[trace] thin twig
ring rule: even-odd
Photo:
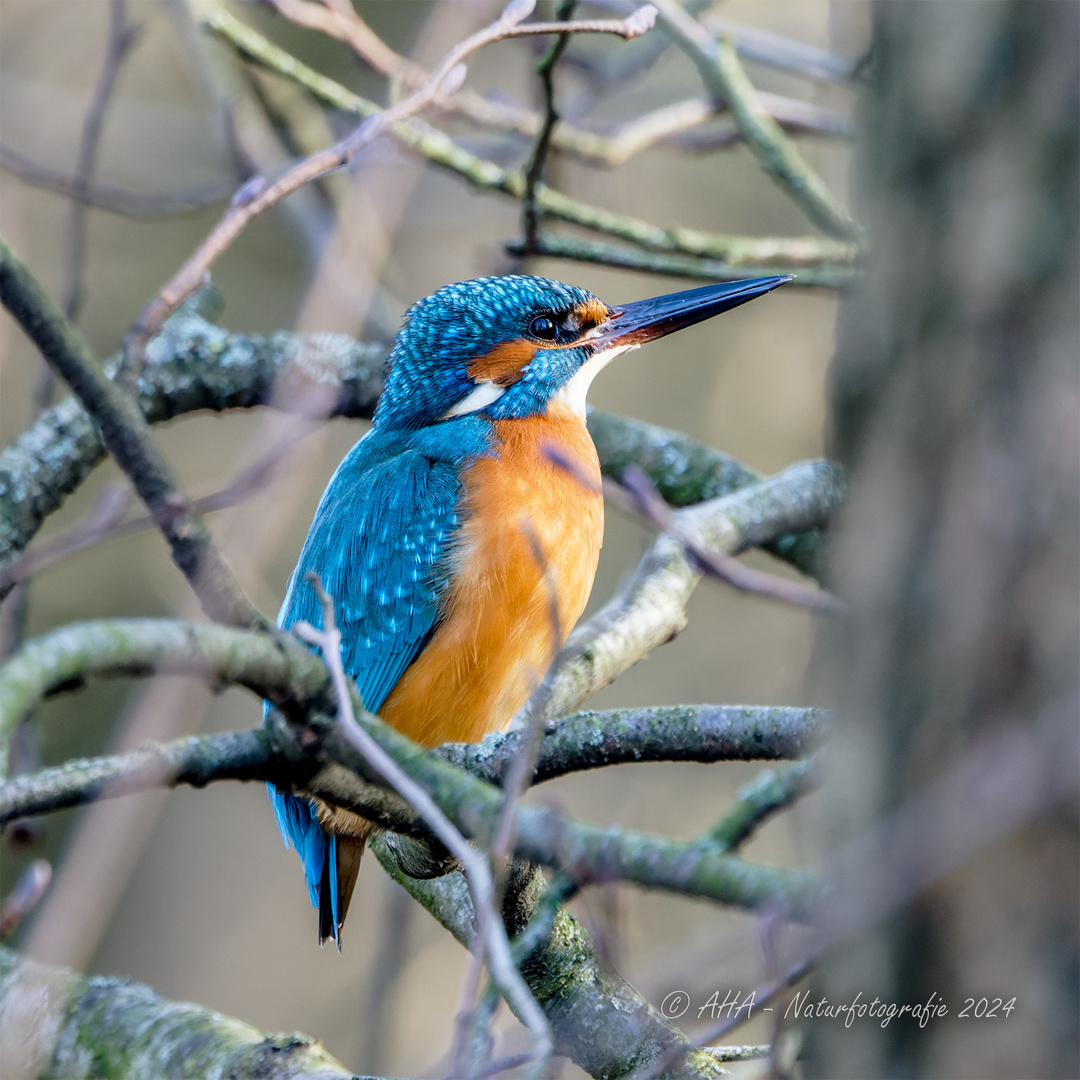
[[[1,238],[0,241],[0,298],[56,371],[66,380],[99,427],[104,442],[134,486],[169,543],[174,561],[184,574],[208,616],[235,625],[268,627],[272,626],[250,603],[207,529],[193,509],[172,469],[154,442],[136,399],[107,377],[82,336]]]
[[[796,275],[790,286],[844,290],[853,285],[861,274],[855,266],[821,264],[805,267],[801,264],[785,262],[781,251],[776,261],[743,262],[737,257],[733,260],[721,261],[647,251],[641,252],[597,241],[586,240],[549,233],[539,236],[532,248],[523,240],[510,241],[504,246],[508,253],[515,255],[530,254],[616,267],[653,274],[660,274],[714,281],[738,280],[743,278],[788,273]],[[769,252],[762,252],[769,261]]]
[[[109,12],[109,35],[104,63],[85,116],[72,180],[73,186],[67,211],[63,234],[62,282],[59,291],[59,305],[69,319],[76,322],[83,300],[82,280],[85,251],[86,227],[86,192],[96,164],[101,135],[109,103],[125,58],[137,39],[141,26],[127,22],[125,0],[111,0]]]
[[[617,167],[650,146],[698,124],[718,112],[717,107],[699,98],[669,106],[628,122],[606,135],[578,128],[564,121],[550,133],[551,145],[586,162]],[[348,44],[366,63],[407,87],[420,86],[429,73],[385,44],[351,6],[348,0],[331,0],[323,5],[303,0],[270,0],[277,11],[294,23],[320,31]],[[519,134],[535,141],[545,122],[534,110],[506,101],[492,101],[464,87],[441,105],[477,124]],[[761,93],[761,101],[785,130],[831,135],[848,134],[847,118],[826,108],[787,96]],[[734,138],[720,141],[706,139],[690,144],[692,149],[730,145],[742,140],[737,128],[733,128]]]
[[[773,263],[794,267],[809,267],[832,263],[848,266],[860,253],[857,245],[817,237],[777,238],[719,236],[681,227],[664,228],[648,222],[585,203],[540,184],[535,192],[538,207],[544,214],[639,245],[649,250],[682,253],[752,266]],[[302,85],[323,102],[351,115],[370,116],[381,112],[376,105],[308,67],[220,8],[209,15],[206,25],[250,59]],[[497,191],[519,200],[525,188],[521,171],[512,171],[467,152],[442,132],[414,118],[391,128],[393,136],[404,146],[481,189]]]
[[[797,762],[780,771],[766,770],[751,783],[739,789],[735,804],[708,832],[709,837],[727,850],[734,850],[750,836],[767,818],[791,805],[794,801],[814,788],[820,782],[819,771],[812,759]]]
[[[592,20],[571,25],[541,23],[518,25],[532,10],[532,0],[512,0],[497,21],[451,48],[420,88],[388,110],[370,115],[344,140],[299,162],[272,182],[257,176],[236,193],[228,211],[185,264],[143,309],[127,336],[126,348],[130,368],[138,370],[144,345],[182,301],[202,284],[212,265],[230,247],[250,221],[311,180],[346,164],[387,130],[426,109],[459,88],[464,77],[463,61],[472,53],[496,41],[521,36],[567,31],[609,33],[630,39],[650,29],[656,12],[649,5],[623,20]]]
[[[536,202],[536,190],[544,171],[544,166],[551,144],[552,135],[560,119],[554,100],[554,70],[570,39],[569,33],[561,33],[537,63],[536,68],[542,86],[544,101],[543,120],[524,168],[525,187],[522,203],[522,229],[526,248],[530,252],[534,250],[538,237],[539,213]],[[562,0],[558,8],[557,19],[562,22],[569,21],[577,0]]]
[[[67,531],[29,549],[18,558],[0,568],[0,595],[13,584],[24,581],[91,547],[124,538],[155,527],[156,521],[147,514],[123,521],[128,502],[125,488],[111,484],[102,494],[88,515]],[[288,434],[272,444],[221,489],[191,499],[192,510],[202,515],[239,505],[266,487],[285,455],[315,428],[306,425],[301,431]]]
[[[631,494],[638,510],[649,521],[678,540],[706,573],[741,591],[749,592],[826,614],[841,614],[845,608],[835,597],[823,590],[808,588],[800,584],[746,566],[730,555],[705,547],[682,525],[678,511],[672,512],[645,473],[632,465],[622,473],[622,487]]]
[[[31,861],[20,875],[11,891],[3,900],[0,910],[0,935],[7,937],[13,933],[24,918],[32,912],[48,887],[52,877],[52,865],[42,857]]]
[[[816,80],[840,83],[849,82],[854,76],[858,66],[858,61],[777,33],[743,23],[714,11],[706,11],[699,19],[705,28],[716,37],[731,38],[740,56],[781,69],[796,72]]]
[[[152,195],[131,191],[103,181],[88,179],[85,183],[77,184],[74,175],[41,164],[8,145],[0,142],[0,167],[30,185],[70,198],[78,198],[86,205],[120,215],[143,219],[152,219],[190,214],[228,200],[235,190],[235,183],[231,181],[219,182],[182,192],[160,195]]]
[[[293,625],[293,632],[310,644],[319,647],[330,672],[339,709],[339,722],[344,735],[391,787],[414,807],[442,843],[460,862],[470,886],[477,914],[477,937],[486,956],[490,972],[500,991],[530,1032],[534,1043],[534,1062],[531,1075],[540,1076],[552,1052],[552,1037],[548,1021],[513,962],[505,929],[495,907],[495,890],[490,868],[484,855],[468,843],[422,786],[406,774],[401,768],[355,720],[349,686],[341,662],[341,636],[336,627],[333,600],[324,590],[318,576],[309,572],[307,576],[313,583],[322,606],[323,631],[319,631],[303,621]]]
[[[724,100],[730,109],[748,145],[764,169],[779,182],[810,219],[833,236],[849,240],[859,240],[862,231],[833,199],[822,179],[813,171],[762,104],[740,61],[731,40],[726,38],[717,43],[705,28],[673,0],[655,0],[661,19],[678,44],[693,60],[706,84]]]

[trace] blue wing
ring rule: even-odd
[[[459,524],[461,493],[460,464],[488,448],[484,428],[464,419],[412,434],[369,432],[344,459],[325,491],[287,591],[277,624],[287,629],[300,619],[322,628],[321,608],[307,572],[315,571],[335,604],[335,616],[342,635],[342,659],[345,672],[354,677],[366,708],[377,712],[409,664],[417,657],[438,623],[440,598],[449,584],[443,566],[445,553]],[[311,803],[267,784],[285,846],[293,846],[301,857],[313,906],[320,907],[320,884],[328,866],[333,925],[338,926],[335,838],[323,832]]]

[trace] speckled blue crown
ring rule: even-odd
[[[501,343],[521,337],[530,320],[540,312],[569,310],[594,298],[583,289],[541,277],[514,275],[482,278],[450,284],[415,304],[407,313],[390,355],[391,370],[373,422],[379,427],[416,428],[435,421],[475,387],[467,372],[469,363]]]

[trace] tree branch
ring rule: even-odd
[[[833,236],[848,240],[859,240],[862,231],[835,202],[821,178],[813,171],[762,104],[737,55],[735,46],[728,37],[718,42],[674,0],[656,0],[665,27],[698,68],[705,83],[727,103],[746,142],[764,169],[775,178],[812,221]]]
[[[549,702],[548,715],[555,716],[569,712],[611,682],[641,658],[679,633],[686,624],[685,605],[702,575],[682,544],[669,534],[662,534],[617,595],[596,614],[576,628],[566,645],[559,669],[559,683]],[[717,499],[675,512],[681,529],[699,545],[731,555],[795,532],[824,526],[840,503],[844,486],[838,469],[824,462],[807,462],[791,467],[776,476]]]
[[[548,723],[532,782],[539,783],[577,771],[619,764],[653,761],[771,760],[801,757],[815,747],[822,737],[829,716],[824,710],[780,707],[697,705],[579,712]],[[492,783],[500,784],[521,743],[523,732],[516,730],[487,736],[480,744],[446,744],[436,752],[459,767]]]
[[[86,112],[81,133],[64,233],[63,279],[59,292],[59,307],[74,323],[82,304],[82,290],[81,286],[86,236],[86,191],[96,164],[100,139],[109,102],[125,58],[137,40],[140,27],[127,21],[125,0],[110,0],[110,27],[105,59]]]
[[[795,758],[812,750],[823,736],[828,715],[823,710],[706,705],[575,713],[551,725],[542,742],[534,784],[580,771],[619,764],[662,761],[713,763],[721,761]],[[0,786],[0,826],[17,819],[164,786],[187,785],[199,787],[218,780],[267,781],[282,787],[327,783],[332,798],[334,789],[327,779],[315,780],[324,764],[317,743],[294,736],[294,728],[188,737],[119,755],[71,760],[59,766],[20,776]],[[471,775],[499,786],[519,747],[520,731],[489,736],[480,744],[446,744],[434,752]],[[400,831],[410,829],[410,813],[376,784],[355,791],[350,804],[368,819],[388,821]]]
[[[667,503],[680,508],[726,495],[760,481],[763,477],[725,454],[696,442],[683,433],[590,408],[587,426],[598,452],[603,476],[616,481],[631,464],[642,469]],[[823,571],[824,537],[820,531],[812,529],[763,543],[763,548],[804,572],[820,580]]]
[[[844,606],[826,590],[809,588],[802,584],[748,567],[731,555],[705,547],[684,527],[644,472],[635,464],[625,470],[616,491],[627,497],[643,518],[680,542],[702,572],[735,588],[827,614],[841,614]]]
[[[295,402],[306,397],[313,385],[330,395],[325,414],[370,418],[382,388],[386,346],[361,344],[344,334],[295,335],[283,332],[266,337],[229,333],[195,315],[194,304],[179,311],[147,347],[147,360],[133,387],[147,422],[157,423],[200,409],[220,410]],[[49,409],[26,431],[0,452],[0,566],[6,567],[21,552],[43,522],[86,477],[107,451],[90,417],[75,398],[68,398]],[[120,358],[115,356],[105,368],[110,376],[118,370]],[[2,597],[12,587],[8,583],[0,591]]]
[[[267,1035],[246,1023],[189,1003],[177,1003],[161,998],[151,989],[125,979],[80,976],[66,969],[45,966],[0,948],[0,1043],[5,1077],[63,1076],[66,1080],[87,1080],[104,1075],[160,1077],[169,1076],[271,1076],[278,1080],[361,1080],[330,1056],[321,1044],[303,1035]]]
[[[711,838],[728,850],[733,850],[751,835],[764,820],[788,806],[817,785],[819,778],[810,761],[800,761],[782,770],[766,770],[749,784],[738,790],[736,803],[709,832]]]
[[[277,643],[242,630],[170,620],[134,619],[73,624],[31,641],[0,672],[0,739],[46,696],[95,678],[134,677],[164,672],[195,675],[218,685],[240,684],[274,701],[321,700],[327,678],[318,660],[281,635]],[[827,716],[821,710],[707,705],[578,713],[548,726],[540,751],[534,783],[582,770],[629,762],[671,760],[703,762],[791,758],[805,754],[819,742]],[[295,727],[240,733],[186,738],[116,756],[77,761],[11,780],[0,788],[0,822],[163,785],[186,784],[197,786],[223,779],[272,781],[282,787],[310,782],[324,763],[317,740],[301,740]],[[480,745],[448,744],[436,751],[445,760],[487,782],[500,785],[523,737],[520,731],[490,735]],[[388,808],[383,791],[376,789],[360,794],[372,801],[363,816],[381,819],[398,812],[395,828],[405,828],[398,803]]]
[[[596,1077],[620,1077],[668,1060],[679,1065],[669,1073],[690,1080],[712,1080],[723,1074],[711,1054],[693,1049],[682,1034],[653,1008],[632,985],[601,965],[587,933],[572,915],[560,908],[545,908],[548,887],[538,869],[515,863],[502,912],[515,946],[533,942],[521,958],[521,972],[552,1026],[556,1051],[571,1058],[582,1068]],[[371,846],[384,869],[432,914],[465,948],[472,948],[475,916],[463,877],[455,873],[431,880],[412,879],[401,871],[384,838],[376,838]],[[545,914],[553,916],[550,923],[536,924]]]
[[[128,620],[111,626],[105,623],[67,628],[28,644],[5,666],[0,683],[3,725],[12,725],[42,687],[57,687],[91,670],[132,674],[136,668],[196,671],[217,681],[243,684],[295,716],[306,713],[307,726],[298,734],[287,726],[281,737],[282,752],[308,737],[328,764],[311,778],[293,777],[293,789],[351,809],[395,831],[417,832],[416,812],[402,815],[392,802],[372,813],[370,782],[382,778],[341,733],[332,719],[334,709],[327,670],[321,659],[287,635],[151,620]],[[820,888],[807,874],[750,864],[725,853],[708,837],[687,842],[631,831],[598,828],[531,805],[520,808],[516,855],[566,871],[578,885],[616,878],[753,908],[768,901],[799,919],[808,916]],[[428,753],[366,711],[352,687],[354,711],[360,724],[413,780],[423,786],[459,831],[483,843],[493,834],[504,798],[497,788]],[[352,774],[369,783],[358,787]]]
[[[503,247],[512,255],[536,255],[616,267],[643,272],[716,281],[735,280],[750,277],[789,273],[795,275],[793,285],[845,290],[857,282],[860,272],[856,266],[834,265],[803,267],[797,263],[752,264],[650,251],[641,252],[615,245],[549,233],[538,237],[532,246],[524,239],[509,241]]]
[[[541,216],[536,203],[536,190],[543,174],[546,160],[552,144],[552,136],[562,118],[555,107],[554,92],[554,70],[570,39],[568,33],[559,34],[536,64],[536,70],[540,80],[544,96],[544,114],[524,169],[524,188],[521,219],[525,246],[530,254],[535,250],[538,239],[538,230]],[[562,21],[570,20],[576,0],[561,0],[556,16]]]
[[[859,245],[814,237],[792,238],[769,238],[718,236],[679,226],[664,228],[633,217],[590,205],[538,183],[535,194],[538,212],[654,250],[678,253],[720,260],[731,266],[753,266],[806,268],[851,265],[859,256]],[[246,57],[304,86],[317,98],[344,112],[359,116],[382,115],[379,107],[310,68],[226,12],[218,8],[208,16],[205,25],[224,38]],[[416,118],[389,128],[399,142],[437,166],[448,169],[478,188],[497,191],[518,200],[524,197],[525,181],[521,170],[510,170],[474,155],[454,143],[449,136]]]
[[[243,593],[232,572],[200,518],[193,511],[170,465],[153,441],[138,402],[104,373],[82,336],[1,238],[0,241],[0,298],[57,373],[67,381],[100,430],[102,440],[127,475],[170,545],[173,560],[187,579],[209,617],[236,625],[253,626],[269,625]]]
[[[389,129],[429,107],[458,88],[465,76],[464,59],[493,42],[519,36],[551,33],[565,26],[566,31],[608,33],[630,39],[651,29],[656,11],[647,5],[622,20],[596,20],[569,25],[537,23],[521,25],[521,21],[528,13],[529,5],[511,1],[494,22],[452,47],[420,87],[389,109],[372,113],[346,138],[299,161],[271,182],[259,175],[238,191],[226,212],[184,265],[143,309],[128,335],[126,353],[136,358],[167,317],[202,284],[210,268],[253,219],[311,181],[347,163]]]

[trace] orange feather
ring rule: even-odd
[[[603,509],[598,458],[582,419],[556,402],[545,416],[495,421],[495,433],[501,443],[495,456],[478,459],[465,474],[467,519],[461,528],[451,557],[452,583],[443,602],[443,621],[425,649],[407,670],[380,709],[380,715],[395,728],[427,747],[450,741],[476,742],[489,732],[505,727],[538,683],[583,610],[591,590],[603,534]],[[556,646],[548,588],[528,535],[531,526],[557,593],[558,641]],[[577,463],[581,473],[595,482],[591,488],[547,458],[548,445]]]

